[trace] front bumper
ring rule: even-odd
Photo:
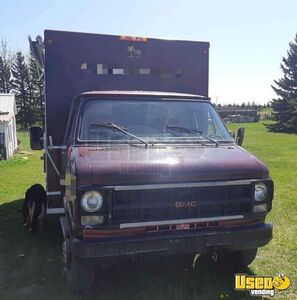
[[[237,250],[257,248],[265,245],[272,239],[272,224],[262,224],[253,225],[236,227],[237,228],[223,228],[189,231],[183,230],[165,233],[148,233],[145,235],[139,236],[104,239],[95,239],[90,241],[86,241],[77,239],[73,239],[71,243],[71,251],[73,255],[86,258],[113,258],[127,256],[152,255],[150,254],[164,255],[194,253],[203,253],[214,248],[221,248],[231,250]]]

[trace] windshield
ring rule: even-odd
[[[218,115],[210,103],[200,101],[174,100],[147,100],[141,99],[137,100],[95,99],[90,99],[85,103],[80,123],[79,136],[79,140],[85,142],[96,142],[137,141],[151,142],[198,141],[218,142],[223,141],[233,141]]]

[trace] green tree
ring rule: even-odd
[[[275,122],[272,124],[268,125],[268,127],[271,131],[278,132],[297,133],[297,33],[293,42],[289,43],[289,49],[287,52],[287,57],[283,57],[282,62],[280,66],[283,73],[283,77],[278,80],[274,80],[275,85],[272,87],[278,98],[273,99],[271,103],[272,110],[272,118]]]
[[[33,122],[36,123],[43,124],[44,122],[44,87],[43,78],[41,78],[34,58],[31,56],[29,59],[29,90],[30,104],[32,109],[33,115]]]
[[[0,93],[8,93],[10,92],[12,87],[11,72],[12,59],[8,52],[7,46],[7,42],[4,40],[2,40],[0,46]]]
[[[28,67],[26,63],[24,55],[20,52],[17,52],[14,62],[12,66],[13,84],[13,91],[16,97],[16,104],[18,109],[17,120],[20,125],[22,129],[27,129],[30,124],[32,124],[32,109],[30,103],[30,87],[29,72]]]

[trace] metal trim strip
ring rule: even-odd
[[[47,146],[47,149],[52,150],[56,149],[60,149],[64,150],[68,148],[67,147],[66,145],[58,145],[54,146]]]
[[[188,224],[188,223],[209,222],[213,221],[232,220],[242,219],[245,217],[242,215],[236,215],[232,216],[223,216],[219,217],[199,218],[186,219],[176,220],[156,221],[144,222],[128,223],[124,223],[120,224],[120,228],[130,228],[141,227],[150,226],[169,225]]]
[[[103,188],[108,189],[113,189],[116,191],[140,190],[155,189],[159,189],[180,188],[201,187],[227,186],[230,185],[230,186],[235,185],[249,185],[253,182],[259,180],[257,179],[252,179],[250,180],[244,180],[226,181],[206,182],[184,183],[180,183],[158,184],[137,185],[121,186],[106,186]]]
[[[63,214],[65,213],[65,209],[63,208],[47,208],[47,214]]]
[[[48,192],[47,190],[46,194],[49,196],[57,195],[61,195],[61,191],[54,191]]]

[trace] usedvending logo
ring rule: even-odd
[[[275,289],[280,291],[285,290],[289,288],[291,284],[291,282],[289,278],[283,274],[280,274],[274,277],[270,276],[261,276],[242,274],[235,274],[235,291],[249,291],[251,296],[269,296],[273,297],[275,294]]]

